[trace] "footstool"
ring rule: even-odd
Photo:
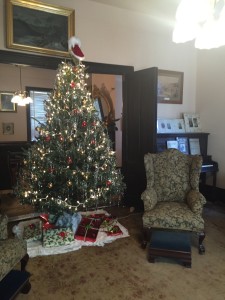
[[[186,267],[191,268],[191,250],[190,233],[186,231],[169,230],[153,229],[151,231],[151,236],[149,245],[148,250],[148,260],[150,263],[154,263],[156,258],[164,257],[179,260]]]

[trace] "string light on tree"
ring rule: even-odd
[[[110,203],[113,196],[123,194],[125,187],[123,182],[123,178],[116,166],[115,152],[112,151],[112,144],[108,136],[105,124],[100,121],[90,93],[87,89],[85,80],[88,76],[85,72],[85,67],[82,61],[85,58],[81,50],[79,38],[73,37],[69,42],[69,46],[72,62],[63,62],[59,65],[56,77],[53,91],[49,99],[45,101],[46,119],[46,124],[42,124],[38,126],[39,135],[36,142],[24,153],[25,157],[20,172],[15,191],[16,195],[20,198],[22,204],[32,204],[39,212],[60,213],[64,211],[73,212],[82,209],[87,209],[91,207],[96,207]]]

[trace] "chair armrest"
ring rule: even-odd
[[[156,192],[154,188],[148,188],[142,193],[141,198],[142,199],[144,203],[144,207],[145,211],[148,210],[149,210],[153,209],[157,202],[157,196]]]
[[[206,200],[204,196],[197,190],[192,190],[188,193],[186,201],[188,205],[192,211],[192,212],[196,213],[201,214],[203,209],[203,206],[206,202]]]

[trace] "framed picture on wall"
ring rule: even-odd
[[[184,73],[182,72],[171,71],[165,70],[158,70],[158,82],[157,101],[158,103],[173,104],[182,104],[183,98],[183,81]]]
[[[13,99],[14,93],[10,92],[0,92],[0,112],[16,112],[16,108],[17,108],[16,104],[11,102],[12,97]]]
[[[14,123],[2,123],[2,129],[3,135],[13,135],[14,133]]]
[[[75,10],[59,6],[47,4],[42,2],[25,0],[6,0],[6,16],[7,24],[6,22],[7,36],[7,47],[20,50],[35,52],[51,55],[60,56],[68,56],[68,39],[75,35]]]

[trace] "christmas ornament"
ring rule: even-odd
[[[85,121],[82,122],[82,127],[86,127],[87,126],[87,122]]]
[[[73,162],[71,158],[72,157],[68,157],[67,159],[67,163],[70,164],[74,163]]]
[[[113,183],[109,180],[107,180],[106,183],[107,186],[109,186]]]
[[[70,86],[72,88],[76,87],[75,86],[75,82],[73,81],[71,81]]]
[[[45,137],[45,141],[48,142],[50,141],[51,137],[49,135]]]
[[[59,139],[62,143],[64,139],[62,135],[60,135],[59,138]]]
[[[78,40],[80,39],[74,36],[70,38],[68,43],[69,47],[69,50],[72,55],[80,61],[84,59],[85,58],[83,53],[80,48],[81,44],[80,40]]]

